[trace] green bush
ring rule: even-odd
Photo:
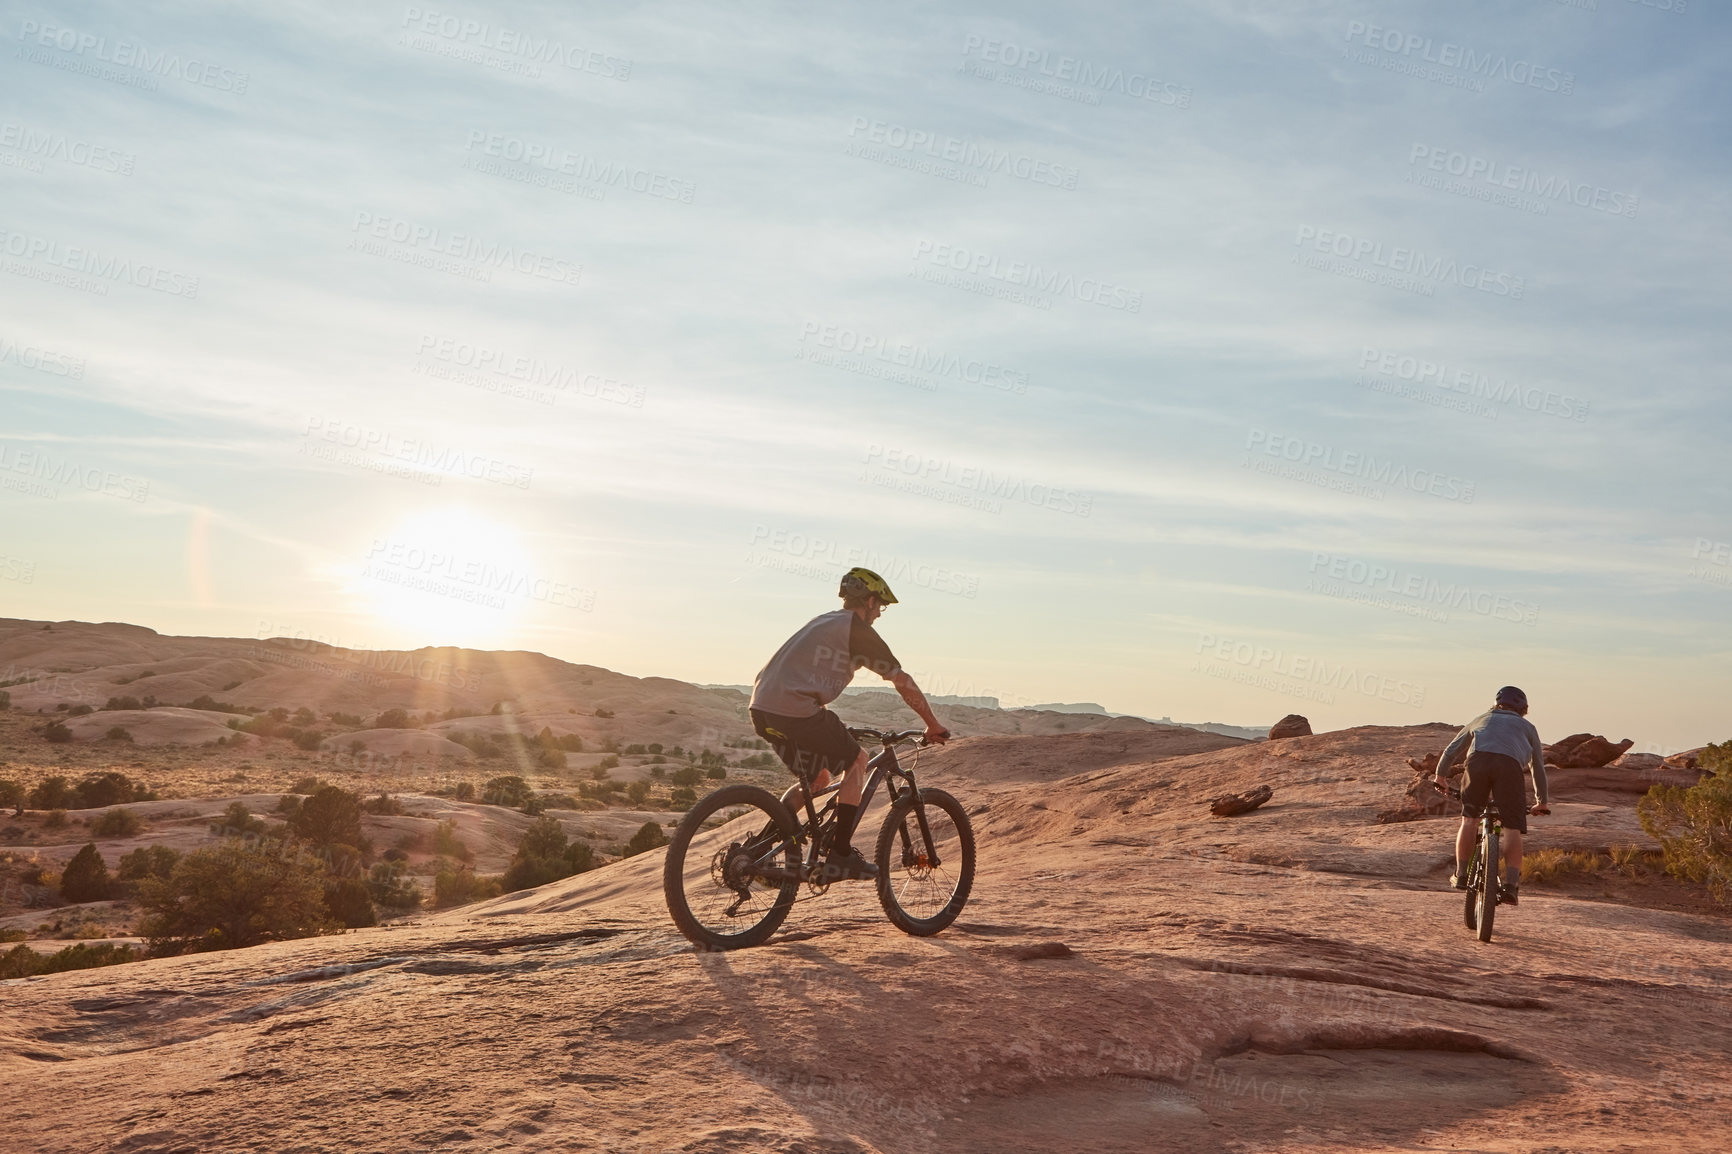
[[[633,803],[641,805],[647,800],[650,790],[649,782],[639,780],[631,782],[627,787],[627,793]]]
[[[76,808],[99,808],[135,801],[154,800],[155,796],[142,782],[134,782],[127,775],[114,771],[90,774],[81,779],[73,791],[77,799]]]
[[[267,827],[263,820],[254,816],[243,801],[236,800],[231,802],[211,828],[213,834],[220,837],[236,837],[251,834],[263,834]],[[299,804],[299,799],[295,799],[295,809]],[[279,812],[284,806],[279,802]],[[292,795],[284,795],[286,799]]]
[[[68,822],[66,809],[53,809],[46,814],[43,825],[47,829],[57,829],[64,828]]]
[[[507,893],[547,884],[593,867],[593,853],[585,843],[569,841],[560,822],[550,817],[541,817],[525,830],[510,865],[501,879],[501,887]]]
[[[111,696],[103,707],[104,711],[131,710],[135,711],[141,708],[140,700],[136,697],[128,695],[126,696]]]
[[[323,895],[324,904],[332,920],[347,928],[361,928],[377,924],[377,917],[368,883],[357,877],[330,877],[325,880]]]
[[[138,884],[138,900],[146,912],[139,929],[156,954],[243,947],[266,941],[312,936],[334,927],[325,899],[325,873],[317,861],[297,852],[286,842],[251,843],[235,839],[185,855],[175,865],[167,879],[145,878]]]
[[[308,751],[315,751],[319,749],[326,736],[323,732],[310,729],[300,731],[294,736],[293,741],[297,748]]]
[[[115,876],[119,882],[130,885],[151,877],[165,881],[171,874],[174,866],[181,855],[170,847],[158,845],[138,848],[122,856],[118,862]]]
[[[124,807],[118,807],[107,811],[96,818],[91,824],[90,829],[94,835],[107,838],[119,838],[132,836],[144,828],[144,823],[133,811]]]
[[[705,777],[714,780],[721,780],[727,778],[727,772],[725,768],[719,765],[715,765],[710,767],[706,772]]]
[[[453,794],[454,800],[465,801],[473,801],[477,795],[473,783],[465,781],[459,783],[454,787]]]
[[[477,875],[467,869],[440,869],[435,876],[435,908],[442,908],[469,903],[497,896],[501,891],[499,878]]]
[[[567,752],[584,752],[584,743],[582,737],[576,734],[561,735],[558,740],[559,748]]]
[[[320,778],[313,776],[303,776],[295,781],[289,788],[289,793],[307,796],[315,793],[318,789],[327,784]]]
[[[630,756],[643,755],[648,753],[646,746],[638,743],[634,743],[627,746],[624,751],[625,754]]]
[[[419,887],[408,874],[402,861],[384,861],[376,864],[372,867],[366,884],[372,901],[380,906],[396,910],[413,909],[421,904],[422,896]]]
[[[704,777],[703,771],[695,767],[685,766],[671,773],[670,779],[675,785],[688,787],[697,785]]]
[[[19,945],[0,957],[0,980],[18,978],[125,963],[141,959],[145,954],[127,945],[78,943],[45,957],[26,945]]]
[[[412,723],[407,710],[400,708],[394,708],[381,712],[375,719],[371,728],[380,729],[399,729],[410,728]]]
[[[510,807],[519,807],[530,794],[530,787],[523,777],[515,775],[506,775],[490,779],[483,786],[480,800],[486,804]]]
[[[22,817],[28,794],[21,784],[13,780],[7,779],[0,779],[0,808],[11,807],[14,811],[13,817]]]
[[[88,715],[94,712],[94,707],[87,704],[79,704],[73,706],[67,710],[68,716],[81,716]]]
[[[599,707],[594,712],[594,717],[605,719],[610,719],[614,717],[614,712],[605,708]]]
[[[361,831],[361,802],[357,795],[339,787],[326,785],[316,790],[303,801],[288,823],[291,832],[316,846],[354,846],[365,853],[371,849]]]
[[[1699,765],[1708,772],[1724,777],[1732,776],[1732,740],[1706,746],[1699,758]]]
[[[78,807],[78,799],[65,777],[60,775],[53,775],[40,782],[30,790],[28,801],[31,809],[41,810],[65,809]]]
[[[395,798],[381,791],[378,797],[370,799],[363,803],[363,810],[368,814],[378,816],[398,816],[403,815],[405,811],[401,803]]]
[[[652,820],[644,824],[633,836],[625,846],[625,856],[630,857],[667,845],[668,840],[661,826]]]
[[[1723,903],[1732,902],[1732,776],[1718,774],[1703,778],[1697,785],[1686,788],[1655,786],[1638,802],[1638,815],[1644,830],[1661,844],[1666,871],[1676,877],[1705,884],[1715,899]]]
[[[454,858],[465,863],[473,862],[474,856],[473,851],[457,836],[457,822],[453,819],[447,819],[439,822],[433,834],[433,852],[440,857]]]
[[[696,802],[696,794],[692,788],[682,786],[673,788],[670,792],[670,803],[673,808],[682,810],[688,808]]]
[[[134,741],[133,735],[125,727],[116,725],[109,728],[104,735],[106,740],[130,743]]]
[[[111,891],[111,879],[103,859],[93,843],[87,843],[71,860],[62,873],[60,885],[61,894],[67,901],[78,903],[107,899]]]

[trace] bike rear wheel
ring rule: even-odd
[[[877,888],[880,902],[891,923],[913,936],[930,936],[948,927],[962,911],[971,891],[975,868],[975,841],[970,821],[959,800],[942,790],[930,788],[907,792],[893,804],[880,829],[874,855],[878,870]],[[925,817],[926,833],[921,828],[921,814]]]
[[[774,795],[753,785],[733,785],[717,790],[699,801],[684,817],[669,843],[662,882],[669,911],[681,933],[703,950],[726,950],[761,945],[782,925],[798,893],[802,863],[797,839],[798,825],[786,806]],[[778,871],[781,877],[765,878],[756,871],[764,866]]]
[[[1499,887],[1499,837],[1496,831],[1488,831],[1485,836],[1481,876],[1478,888],[1477,929],[1478,939],[1483,943],[1491,940]]]

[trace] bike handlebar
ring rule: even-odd
[[[881,731],[867,727],[849,727],[848,732],[857,739],[862,738],[876,740],[887,746],[915,739],[923,739],[924,729],[916,729],[897,731]],[[922,740],[921,745],[926,743]]]

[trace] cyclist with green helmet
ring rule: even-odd
[[[1497,691],[1494,707],[1464,727],[1440,755],[1436,769],[1436,787],[1442,791],[1454,765],[1466,754],[1465,779],[1460,794],[1463,815],[1456,842],[1456,873],[1449,878],[1452,889],[1467,889],[1468,864],[1476,841],[1475,826],[1489,798],[1496,804],[1508,842],[1504,853],[1505,877],[1501,882],[1499,902],[1517,906],[1523,854],[1523,840],[1529,815],[1542,816],[1550,813],[1542,742],[1536,728],[1526,718],[1529,700],[1520,688],[1506,685]],[[1531,769],[1536,805],[1528,807],[1522,775],[1524,765]]]
[[[911,709],[926,723],[925,740],[940,744],[950,737],[920,690],[872,626],[886,606],[898,603],[885,580],[870,569],[855,567],[842,577],[838,593],[844,608],[817,616],[800,629],[772,656],[755,678],[749,709],[754,728],[795,775],[820,792],[837,772],[842,774],[834,832],[826,859],[826,875],[832,880],[876,878],[877,868],[850,845],[864,787],[868,755],[837,716],[826,707],[848,686],[857,670],[865,666],[892,684]],[[804,806],[803,786],[795,785],[783,797],[791,807]]]

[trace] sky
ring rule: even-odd
[[[1322,728],[1468,720],[1507,682],[1525,687],[1544,737],[1589,730],[1663,753],[1726,738],[1732,598],[1732,488],[1727,475],[1732,17],[1701,0],[1462,0],[1456,3],[860,4],[279,3],[0,4],[0,616],[134,622],[171,634],[311,637],[344,646],[524,648],[642,676],[743,683],[858,563],[878,569],[900,597],[878,628],[927,691],[1259,726],[1294,711]]]

